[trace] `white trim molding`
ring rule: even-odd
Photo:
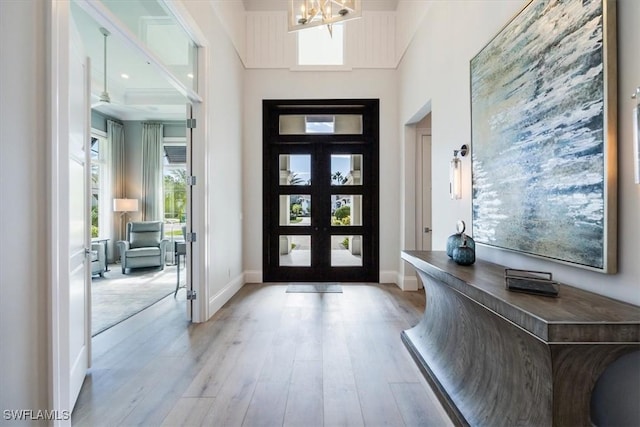
[[[402,284],[398,286],[404,291],[416,291],[420,289],[420,285],[416,276],[414,275],[405,275],[403,278],[400,274],[397,281]]]
[[[263,272],[260,270],[250,270],[244,272],[244,283],[262,283],[263,279]]]
[[[241,274],[229,282],[226,286],[215,295],[209,298],[208,303],[208,313],[213,315],[241,289],[244,284],[244,274]]]
[[[382,283],[392,283],[398,285],[398,273],[397,271],[393,271],[381,270],[379,273],[379,282]]]

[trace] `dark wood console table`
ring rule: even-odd
[[[414,266],[425,286],[426,300],[425,314],[419,324],[401,334],[403,341],[456,423],[461,425],[512,426],[591,426],[590,411],[591,393],[598,378],[610,363],[627,353],[640,350],[640,307],[625,303],[565,285],[560,285],[559,298],[553,298],[512,292],[505,289],[503,266],[480,260],[468,267],[456,265],[444,252],[403,251],[402,258]]]

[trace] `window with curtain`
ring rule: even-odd
[[[182,227],[186,222],[187,195],[186,180],[187,175],[186,160],[186,143],[183,138],[165,138],[163,148],[164,152],[163,171],[164,215],[166,226],[166,232],[167,236],[180,239],[182,236]]]
[[[103,132],[92,130],[90,147],[91,151],[91,238],[110,238],[111,231],[110,227],[111,219],[110,201],[111,197],[111,159],[109,147],[106,134]]]
[[[163,124],[157,123],[143,123],[142,136],[142,198],[142,205],[141,212],[143,221],[151,221],[162,220],[164,215],[163,192]]]

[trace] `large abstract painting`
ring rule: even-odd
[[[616,236],[615,45],[615,2],[607,0],[533,0],[492,40],[471,61],[472,151],[473,186],[473,236],[476,242],[555,260],[611,274],[616,270]]]

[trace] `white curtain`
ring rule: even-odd
[[[107,120],[107,139],[111,154],[110,165],[111,163],[111,200],[109,200],[109,210],[112,210],[112,202],[113,198],[122,198],[126,197],[126,188],[125,184],[126,174],[124,136],[124,129],[123,125],[114,121]],[[112,236],[115,236],[115,240],[123,240],[122,231],[121,217],[114,214],[112,224]]]
[[[163,125],[155,123],[143,123],[142,140],[143,145],[142,160],[142,195],[141,208],[142,218],[144,221],[163,220],[164,214],[163,179]]]

